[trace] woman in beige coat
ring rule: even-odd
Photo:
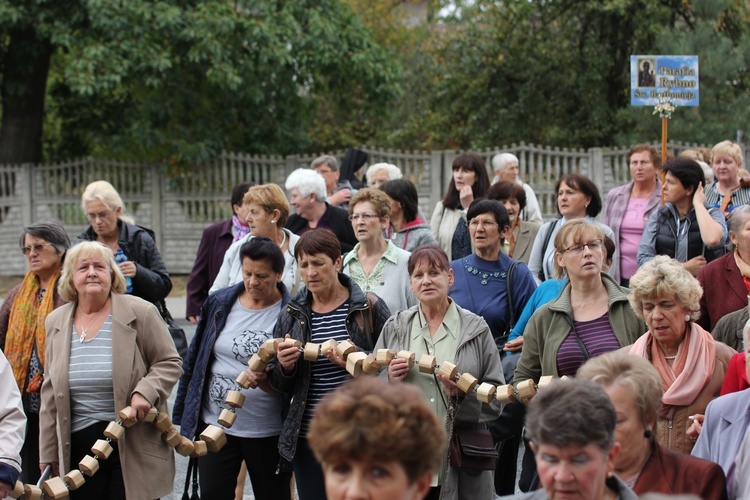
[[[100,460],[100,470],[80,488],[71,492],[71,499],[111,499],[150,500],[164,496],[172,490],[174,475],[174,453],[161,438],[160,434],[153,425],[141,423],[152,406],[167,413],[167,398],[181,374],[181,361],[163,320],[153,305],[134,296],[124,295],[125,282],[110,250],[98,242],[83,242],[68,251],[59,284],[61,297],[69,303],[49,314],[46,323],[47,334],[45,376],[41,391],[40,432],[40,469],[51,464],[55,473],[64,474],[75,468],[97,439],[101,439],[108,422],[117,419],[116,412],[127,406],[132,407],[131,416],[140,422],[127,430],[123,439],[111,445],[115,450],[107,460]]]

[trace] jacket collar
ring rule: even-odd
[[[622,301],[628,302],[628,295],[607,273],[601,273],[601,277],[604,284],[607,289],[609,297],[608,307],[611,308],[614,303]],[[571,293],[571,284],[569,280],[558,297],[549,303],[549,310],[562,312],[572,316],[572,306],[570,297]]]

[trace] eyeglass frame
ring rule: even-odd
[[[86,213],[85,215],[86,219],[90,222],[94,222],[98,219],[100,220],[104,220],[108,218],[113,212],[114,211],[106,211],[108,212],[90,213]]]
[[[42,243],[36,243],[30,246],[25,246],[21,247],[21,251],[23,255],[29,255],[33,251],[39,254],[43,250],[45,246],[54,246],[53,244],[48,242]]]
[[[365,222],[369,222],[370,220],[382,218],[377,214],[372,213],[368,212],[363,212],[365,213],[353,214],[349,215],[348,218],[350,221],[355,222],[359,221],[361,218]]]
[[[561,253],[565,253],[570,252],[573,254],[581,254],[584,250],[585,247],[588,247],[590,251],[593,251],[601,248],[605,245],[603,239],[599,238],[596,238],[585,243],[579,243],[571,246],[567,248],[563,249]],[[591,244],[594,244],[594,247],[592,248]]]

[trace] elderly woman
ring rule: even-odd
[[[555,185],[555,191],[557,195],[557,209],[562,218],[542,224],[536,236],[529,259],[529,267],[537,283],[540,284],[552,276],[555,268],[556,242],[556,235],[562,226],[567,222],[574,219],[584,219],[589,223],[598,226],[605,235],[615,240],[614,234],[609,227],[594,220],[603,207],[598,187],[591,180],[582,175],[575,173],[562,175]],[[609,275],[613,275],[614,271],[610,269]]]
[[[700,300],[700,317],[698,321],[699,325],[712,333],[720,320],[729,314],[747,307],[750,290],[750,206],[744,205],[734,209],[727,220],[729,237],[734,251],[716,259],[700,269],[697,276],[699,282],[704,292]],[[739,325],[745,325],[743,320]],[[736,332],[741,332],[741,326]]]
[[[657,256],[639,269],[631,280],[632,292],[629,297],[633,309],[638,316],[644,319],[649,329],[628,351],[633,354],[649,359],[659,373],[664,391],[658,418],[663,431],[659,434],[659,443],[667,448],[684,453],[690,453],[694,443],[686,435],[694,414],[703,414],[708,403],[719,394],[729,360],[735,351],[722,343],[716,342],[710,334],[694,322],[699,312],[699,301],[702,291],[698,282],[679,262],[666,256]]]
[[[491,164],[495,174],[491,184],[495,184],[503,180],[507,180],[518,185],[524,192],[526,203],[525,207],[521,207],[521,217],[524,221],[542,224],[543,222],[542,213],[537,198],[533,189],[520,178],[519,160],[516,156],[510,153],[500,153],[492,158]]]
[[[531,401],[526,418],[526,428],[535,457],[542,489],[506,498],[541,500],[563,498],[576,498],[590,500],[609,499],[634,500],[639,497],[617,476],[613,474],[621,445],[615,441],[615,432],[618,416],[608,396],[600,386],[588,380],[571,379],[562,381],[556,381],[538,393]]]
[[[655,255],[665,255],[680,261],[694,277],[703,266],[723,255],[726,232],[724,217],[718,209],[705,207],[706,197],[703,190],[704,180],[701,168],[694,160],[683,158],[676,158],[668,161],[663,168],[664,176],[663,199],[667,203],[652,213],[643,233],[637,256],[639,266],[653,259]]]
[[[243,244],[239,251],[244,281],[211,295],[203,307],[201,317],[186,360],[173,412],[174,423],[181,425],[181,435],[193,439],[208,425],[217,425],[220,412],[227,407],[225,401],[228,391],[241,391],[246,398],[244,405],[236,410],[237,422],[227,431],[227,444],[217,453],[200,458],[198,462],[201,491],[211,492],[211,499],[234,499],[235,484],[242,461],[247,465],[255,498],[272,500],[290,498],[290,472],[275,473],[279,461],[278,440],[281,429],[282,399],[280,394],[266,393],[257,386],[266,382],[266,373],[258,374],[248,369],[247,362],[273,334],[273,327],[290,298],[282,281],[284,257],[277,243],[259,235]],[[245,369],[251,380],[251,389],[243,390],[235,381],[236,375]]]
[[[295,247],[295,256],[306,288],[293,297],[283,310],[274,328],[274,337],[321,344],[331,339],[341,342],[348,339],[361,350],[372,350],[390,313],[383,300],[369,300],[354,280],[340,272],[342,261],[339,239],[331,231],[318,230],[305,233]],[[301,500],[325,498],[325,488],[322,470],[310,450],[307,439],[310,421],[320,400],[349,377],[345,369],[345,362],[331,349],[327,358],[312,362],[301,359],[299,349],[290,341],[279,344],[276,358],[269,366],[268,381],[272,390],[292,395],[291,406],[283,423],[279,440],[279,452],[282,457],[292,462]]]
[[[395,165],[387,163],[377,163],[370,166],[367,170],[365,175],[367,183],[367,187],[375,188],[379,188],[384,184],[389,181],[402,179],[403,175],[400,168]]]
[[[276,243],[282,251],[285,261],[282,279],[289,293],[296,293],[300,285],[300,279],[296,261],[294,257],[294,248],[300,237],[284,227],[288,220],[290,207],[283,192],[277,184],[265,184],[250,188],[244,196],[243,204],[250,233],[231,245],[224,256],[222,266],[210,290],[211,294],[219,290],[236,284],[244,280],[240,250],[243,245],[255,237],[265,237]]]
[[[0,432],[2,436],[0,440],[0,498],[6,498],[12,492],[20,474],[22,465],[21,450],[24,443],[25,430],[27,426],[20,393],[16,385],[13,371],[4,355],[0,351],[0,385],[3,389],[0,393]],[[35,468],[35,463],[22,462],[25,468]],[[427,483],[429,489],[429,479]]]
[[[454,280],[453,272],[444,251],[436,246],[428,246],[417,249],[410,255],[408,268],[412,290],[419,301],[419,305],[397,313],[388,320],[375,349],[386,348],[396,351],[407,350],[415,353],[418,360],[423,354],[435,355],[438,364],[448,361],[456,364],[462,373],[470,373],[480,381],[501,386],[504,382],[500,360],[492,334],[484,319],[461,307],[449,297],[448,292]],[[462,428],[485,428],[487,422],[497,418],[500,408],[495,404],[480,403],[474,395],[461,394],[452,380],[420,372],[415,365],[411,369],[404,359],[393,359],[387,369],[388,380],[395,384],[406,382],[416,384],[441,422],[447,422],[451,415],[456,415],[451,425],[456,433]],[[444,464],[439,476],[440,498],[489,498],[494,491],[492,470],[468,470]],[[439,387],[438,380],[442,382],[443,388]]]
[[[64,304],[57,290],[57,284],[65,253],[71,243],[64,227],[56,221],[43,221],[24,228],[20,240],[20,248],[26,258],[29,269],[22,282],[9,292],[0,308],[0,348],[5,354],[11,367],[16,384],[22,395],[24,412],[27,417],[26,437],[21,452],[24,467],[20,479],[25,483],[36,483],[40,473],[34,465],[39,463],[39,430],[40,390],[43,378],[46,338],[45,321],[48,314],[54,309]]]
[[[495,200],[482,199],[472,202],[467,213],[471,238],[476,253],[450,263],[455,278],[449,294],[456,304],[484,318],[490,328],[498,350],[502,351],[512,327],[511,318],[519,318],[526,303],[536,288],[533,277],[525,264],[515,261],[501,252],[502,243],[509,230],[509,218],[504,206]]]
[[[656,370],[646,359],[623,352],[615,352],[592,358],[578,370],[577,378],[594,381],[603,387],[611,399],[618,417],[615,433],[616,441],[622,446],[615,463],[615,473],[638,495],[650,492],[670,494],[695,494],[704,499],[726,499],[726,480],[723,472],[717,464],[672,451],[657,443],[657,420],[663,394],[661,378]]]
[[[661,168],[661,157],[654,147],[646,144],[639,144],[632,147],[628,153],[627,160],[630,169],[631,181],[625,185],[611,189],[607,195],[604,223],[612,229],[615,237],[615,244],[618,249],[619,260],[614,263],[614,279],[627,288],[630,278],[638,268],[637,253],[646,224],[652,212],[659,208],[661,200],[661,183],[657,175]]]
[[[326,186],[328,202],[333,206],[340,207],[347,210],[350,198],[358,191],[352,187],[349,180],[340,178],[339,163],[336,157],[329,155],[324,155],[314,159],[311,163],[310,168],[318,173],[324,178]]]
[[[392,241],[395,245],[404,250],[410,252],[421,246],[437,244],[429,224],[423,221],[419,210],[417,189],[411,181],[404,179],[398,179],[383,183],[380,188],[388,195],[391,205],[391,217],[385,231],[386,237]]]
[[[541,224],[537,222],[523,221],[520,215],[526,206],[526,194],[520,186],[514,182],[502,181],[492,185],[487,193],[487,199],[496,200],[503,204],[509,216],[509,228],[504,240],[502,248],[503,253],[517,261],[528,264],[531,254],[532,247]]]
[[[285,185],[290,194],[290,204],[295,207],[295,213],[289,217],[286,226],[291,232],[300,235],[315,229],[328,229],[337,235],[340,239],[342,250],[346,252],[350,251],[357,242],[353,232],[346,210],[332,205],[327,202],[326,182],[320,174],[313,170],[307,169],[297,169],[288,176]]]
[[[449,260],[459,259],[471,253],[470,238],[468,228],[466,224],[466,210],[474,199],[484,197],[489,187],[489,179],[484,161],[477,153],[461,153],[453,160],[452,167],[453,175],[444,198],[437,204],[433,213],[430,224],[433,234],[438,244],[446,253]]]
[[[564,375],[572,376],[583,363],[590,358],[632,344],[645,330],[645,325],[634,313],[628,302],[627,290],[622,288],[608,275],[601,272],[605,257],[603,232],[600,228],[581,219],[577,219],[564,224],[554,239],[556,277],[567,277],[568,281],[559,296],[536,311],[527,325],[524,335],[523,350],[515,372],[515,383],[532,378],[536,383],[541,376],[550,375],[557,377]]]
[[[384,380],[376,378],[363,378],[344,385],[324,398],[317,410],[311,424],[310,444],[324,470],[328,500],[344,500],[353,498],[422,500],[429,490],[433,471],[439,467],[446,448],[443,425],[425,402],[417,387],[404,386],[395,392]]]
[[[741,146],[730,141],[726,140],[715,145],[711,152],[711,163],[716,181],[706,187],[705,195],[706,199],[705,203],[709,206],[716,208],[727,217],[734,209],[744,205],[750,204],[750,187],[741,182],[739,172],[743,164],[743,155]]]
[[[386,193],[378,189],[366,188],[354,195],[349,204],[350,220],[359,243],[346,256],[343,261],[343,272],[354,280],[363,292],[373,292],[384,301],[390,311],[404,310],[416,304],[416,299],[410,289],[407,268],[407,263],[410,253],[397,247],[393,242],[384,238],[383,231],[388,226],[391,207],[391,203]]]
[[[143,421],[151,407],[168,413],[167,400],[181,373],[181,361],[165,324],[154,305],[131,295],[124,295],[125,280],[109,247],[97,242],[82,242],[68,250],[59,283],[60,297],[69,302],[48,315],[46,323],[47,336],[45,373],[41,392],[40,431],[40,470],[50,464],[63,476],[90,452],[90,448],[121,409],[131,406],[131,418]],[[153,425],[136,425],[128,429],[123,439],[111,444],[115,451],[106,461],[101,461],[99,471],[80,488],[71,493],[71,499],[121,498],[149,500],[164,496],[172,490],[174,477],[174,452],[163,440],[159,431]]]
[[[77,239],[87,241],[97,241],[108,247],[115,256],[121,249],[127,260],[119,263],[120,270],[132,288],[132,294],[155,304],[161,303],[172,289],[172,283],[162,258],[156,246],[152,232],[140,226],[134,225],[133,220],[125,214],[122,199],[113,186],[105,181],[95,181],[87,186],[82,196],[82,207],[90,225]]]

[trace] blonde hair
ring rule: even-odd
[[[349,215],[353,214],[353,209],[358,203],[365,202],[369,202],[373,204],[377,213],[380,218],[391,216],[392,210],[389,196],[383,190],[372,188],[363,188],[354,195],[349,202]]]
[[[87,210],[86,206],[89,202],[96,201],[100,201],[111,210],[115,211],[121,208],[121,212],[118,218],[127,223],[134,224],[134,219],[126,214],[126,210],[119,194],[113,186],[108,181],[100,180],[91,183],[87,186],[82,195],[82,208],[85,214]]]
[[[643,318],[643,300],[660,298],[672,293],[683,307],[691,311],[690,318],[696,321],[700,316],[700,308],[699,301],[703,293],[702,289],[697,279],[690,274],[678,261],[667,256],[660,255],[640,267],[630,281],[631,292],[628,297],[632,308],[639,318]]]
[[[62,268],[58,286],[58,291],[61,297],[64,301],[69,302],[77,300],[78,293],[73,284],[73,275],[78,264],[82,259],[91,257],[103,259],[109,265],[111,273],[111,291],[120,294],[125,293],[126,289],[125,279],[116,263],[114,259],[114,255],[109,247],[99,242],[93,241],[82,241],[71,248],[67,251],[65,261]]]
[[[251,187],[245,194],[243,200],[243,204],[257,204],[266,210],[270,213],[277,209],[280,213],[277,223],[277,227],[282,228],[285,226],[290,212],[290,206],[282,189],[276,184],[269,184],[271,183]]]
[[[607,256],[604,245],[605,239],[605,234],[601,228],[582,219],[573,219],[563,224],[556,235],[554,241],[555,250],[554,267],[554,276],[561,279],[567,275],[567,271],[558,264],[557,259],[557,255],[562,255],[566,249],[565,245],[569,238],[572,240],[573,244],[578,244],[590,241],[589,236],[593,236],[593,239],[600,239],[602,242],[603,256],[606,261]]]
[[[712,164],[715,158],[724,157],[728,156],[734,159],[736,163],[741,167],[743,163],[741,146],[729,140],[725,140],[715,145],[711,151],[711,162]]]

